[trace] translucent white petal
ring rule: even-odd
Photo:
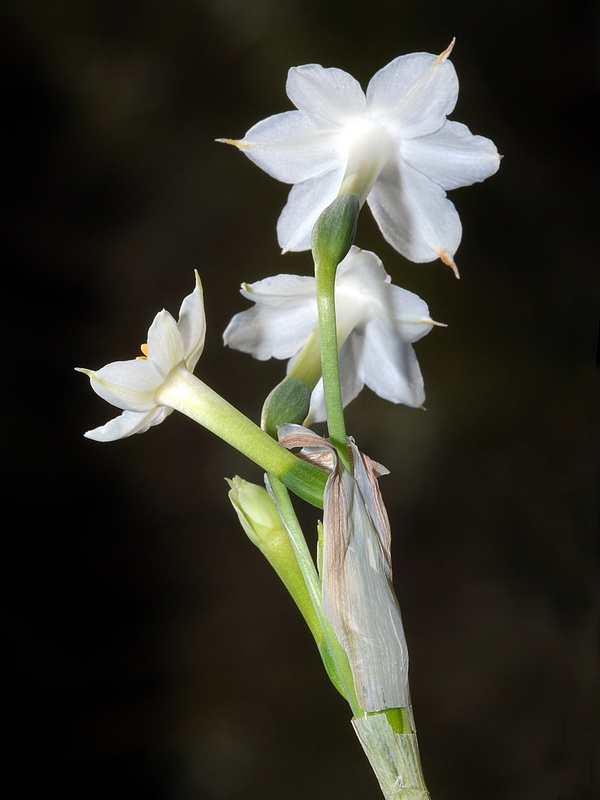
[[[297,108],[304,112],[338,125],[343,125],[354,116],[365,114],[367,104],[364,93],[358,81],[340,68],[325,68],[317,64],[308,64],[289,69],[286,89],[288,96]]]
[[[410,139],[401,143],[401,152],[403,160],[441,186],[445,191],[483,181],[498,170],[500,163],[500,157],[493,142],[487,138],[473,135],[465,124],[448,121],[439,130],[426,136]]]
[[[275,115],[263,120],[252,127],[238,146],[242,152],[262,169],[277,180],[288,183],[298,183],[322,174],[332,169],[337,162],[343,163],[340,134],[338,129],[320,119],[305,114],[299,111],[291,111]]]
[[[343,175],[343,169],[336,169],[323,176],[297,184],[290,191],[287,203],[278,219],[277,228],[278,242],[284,251],[300,251],[310,249],[312,228],[322,211],[331,204],[337,195]]]
[[[367,386],[382,398],[392,402],[418,407],[423,404],[425,397],[423,378],[412,345],[402,340],[386,319],[375,317],[367,323],[365,332],[361,366],[362,375]]]
[[[460,220],[454,206],[447,198],[441,187],[407,164],[402,163],[400,172],[397,165],[390,165],[383,171],[368,198],[367,202],[386,240],[397,250],[407,258],[418,263],[434,261],[443,251],[452,257],[456,251],[460,242],[462,231]]]
[[[252,354],[256,359],[263,360],[273,357],[281,359],[292,357],[299,352],[309,335],[317,319],[317,313],[314,284],[314,278],[291,275],[280,275],[259,281],[247,287],[242,294],[255,302],[256,306],[234,316],[224,333],[224,343],[235,349]]]
[[[111,363],[96,372],[84,370],[80,370],[89,376],[93,390],[101,397],[116,407],[126,410],[141,412],[145,412],[154,408],[156,404],[154,398],[156,392],[164,379],[153,362],[143,359],[131,360]]]
[[[396,58],[371,78],[367,91],[367,98],[370,115],[390,120],[391,127],[402,138],[425,135],[439,129],[455,106],[458,94],[458,81],[455,70],[451,62],[435,55],[424,53],[415,53]]]
[[[148,332],[147,348],[148,360],[154,363],[165,379],[173,368],[183,360],[185,355],[182,335],[172,315],[168,311],[164,310],[157,314]]]
[[[428,333],[433,326],[427,304],[416,294],[392,285],[389,289],[388,295],[389,311],[388,317],[398,336],[405,342],[416,342]]]
[[[196,284],[194,291],[184,299],[180,308],[179,319],[177,324],[181,337],[186,365],[190,371],[193,371],[203,350],[206,331],[206,321],[204,308],[202,287],[198,273],[195,270]]]
[[[111,420],[104,425],[89,431],[84,434],[87,438],[104,442],[113,441],[146,431],[149,427],[159,424],[168,415],[172,413],[172,409],[161,407],[156,407],[151,411],[145,412],[125,411],[119,416]]]

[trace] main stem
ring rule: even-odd
[[[329,437],[347,469],[349,469],[349,461],[339,367],[335,303],[335,279],[337,264],[326,262],[324,263],[315,263],[315,274],[320,337],[321,366]]]

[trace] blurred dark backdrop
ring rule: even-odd
[[[441,52],[456,35],[453,57],[462,87],[454,118],[494,140],[505,157],[499,173],[484,184],[453,192],[464,226],[459,282],[440,264],[410,265],[384,244],[367,212],[361,218],[357,243],[380,254],[395,282],[422,295],[447,329],[436,329],[417,346],[427,390],[427,413],[389,405],[365,391],[349,410],[349,429],[366,452],[393,472],[381,482],[393,524],[396,581],[411,651],[411,682],[423,759],[433,800],[590,800],[597,795],[598,751],[594,749],[598,615],[593,384],[598,317],[597,166],[598,46],[596,5],[512,0],[350,3],[345,0],[53,0],[6,1],[2,7],[4,122],[5,307],[11,351],[5,391],[5,536],[9,539],[7,659],[13,671],[6,688],[12,713],[6,729],[15,746],[4,780],[10,798],[105,797],[156,800],[349,800],[378,797],[378,789],[351,731],[347,708],[328,683],[304,626],[261,556],[245,539],[228,504],[223,477],[237,473],[260,482],[260,472],[207,433],[176,414],[146,434],[106,446],[81,436],[113,414],[72,368],[132,357],[156,312],[164,306],[176,313],[198,267],[205,286],[209,332],[198,374],[255,419],[265,395],[284,373],[282,363],[259,363],[222,347],[221,334],[231,315],[245,307],[237,285],[283,271],[308,273],[309,254],[279,255],[273,227],[288,192],[236,151],[213,142],[217,136],[239,137],[257,120],[290,107],[284,89],[287,67],[313,61],[346,69],[363,83],[396,55],[414,51]]]

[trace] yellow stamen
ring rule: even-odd
[[[148,356],[148,348],[147,343],[145,343],[140,346],[141,352],[142,350],[143,355],[141,356],[136,357],[136,360],[146,360]]]

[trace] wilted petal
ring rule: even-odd
[[[348,657],[360,706],[366,711],[380,711],[384,709],[407,707],[409,703],[408,680],[408,653],[398,604],[392,586],[389,523],[376,480],[377,475],[382,474],[380,466],[363,457],[350,439],[353,467],[352,475],[338,462],[326,485],[324,501],[323,598],[324,611]]]

